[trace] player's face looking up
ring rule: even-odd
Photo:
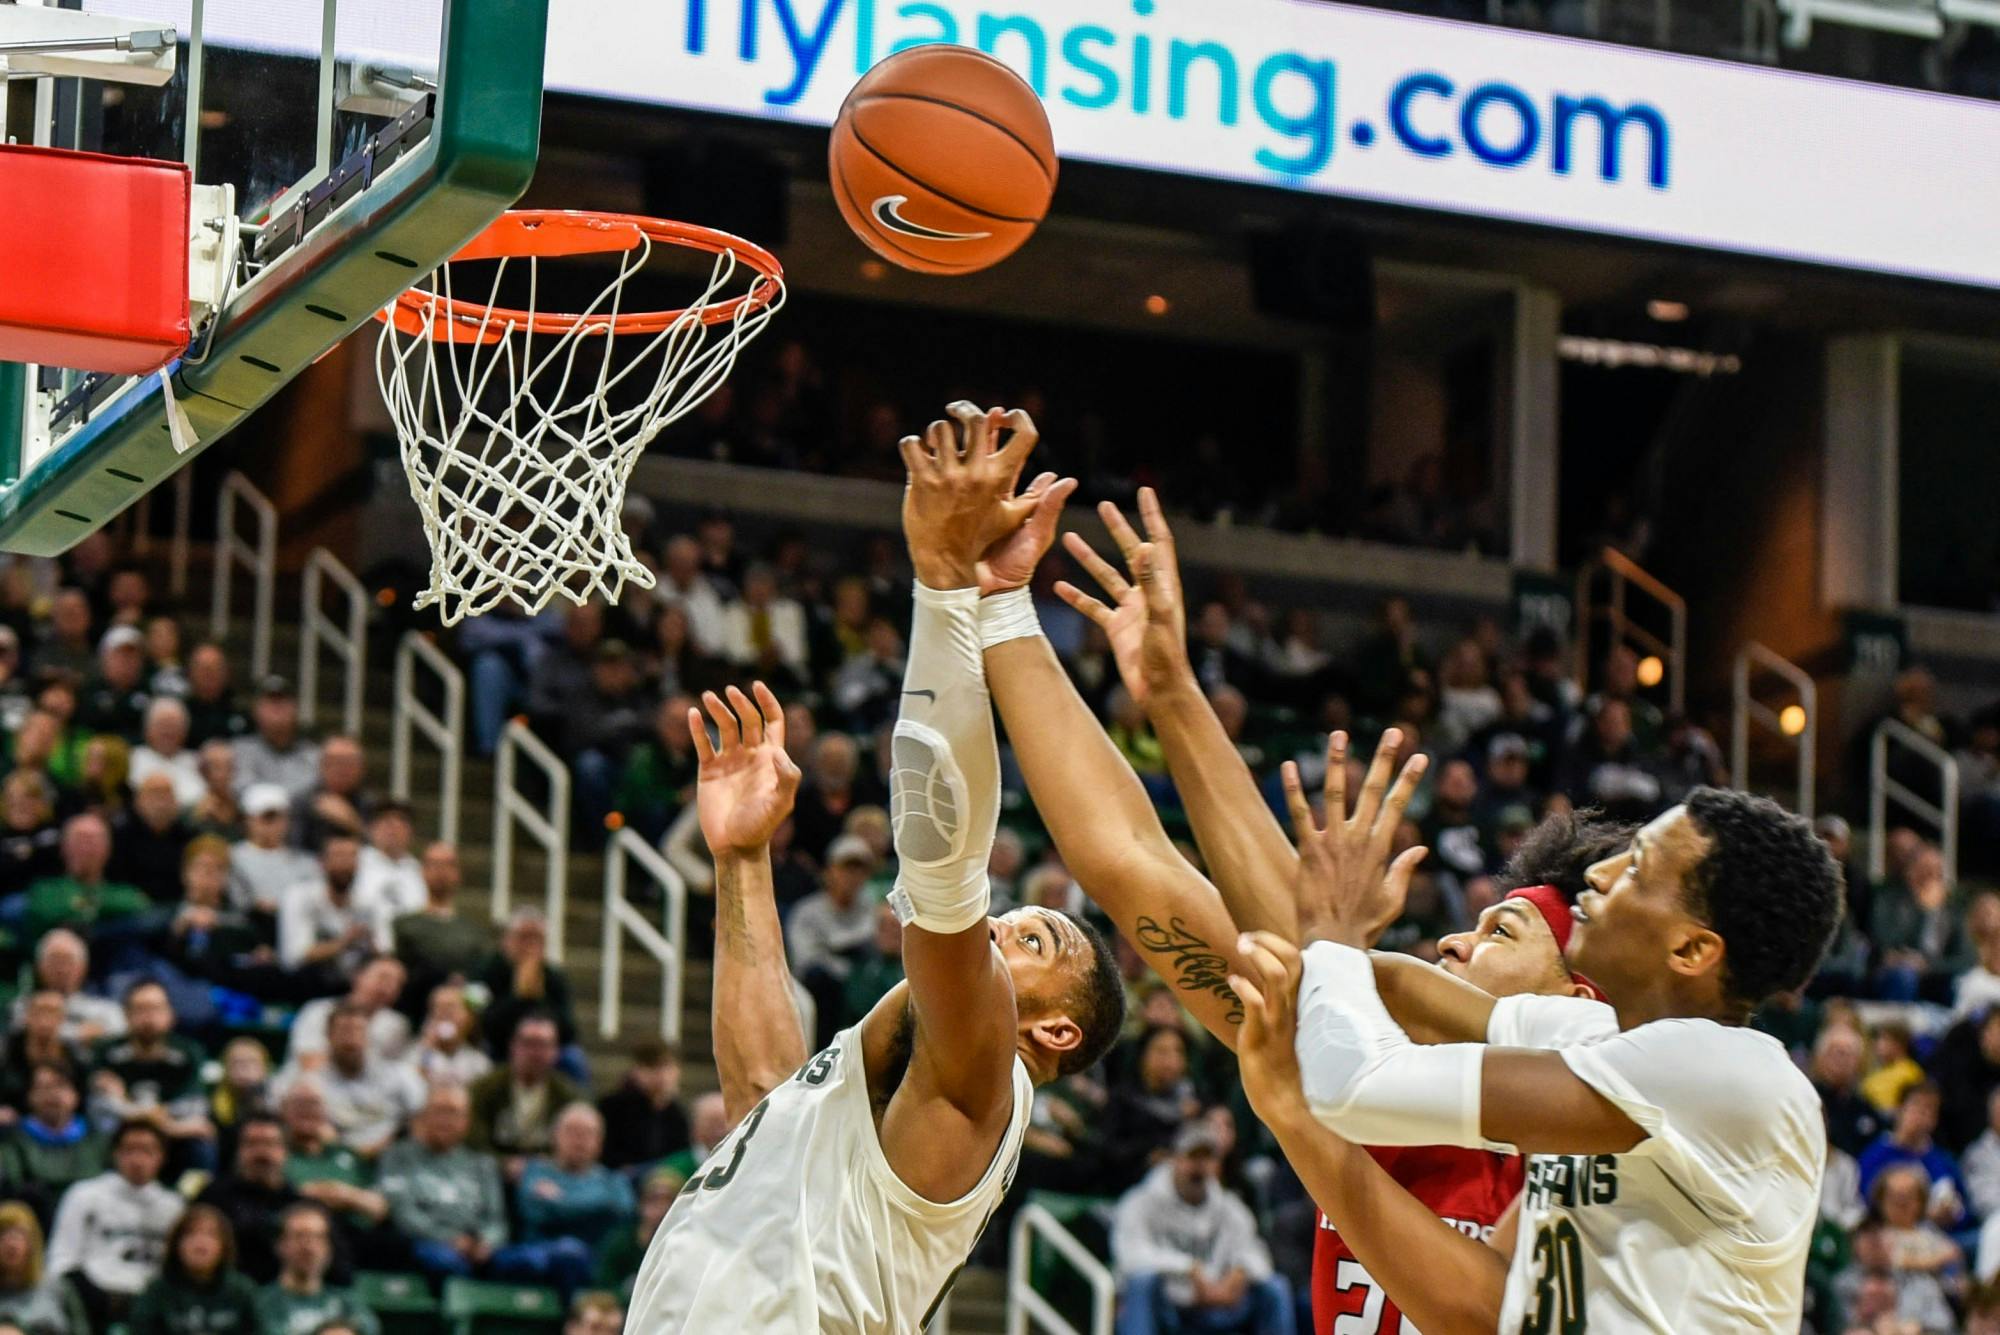
[[[1571,991],[1571,982],[1555,936],[1540,912],[1522,900],[1507,900],[1484,909],[1474,930],[1448,935],[1439,940],[1440,967],[1497,997],[1525,994],[1564,995]]]
[[[1689,912],[1685,887],[1689,877],[1710,851],[1711,840],[1697,828],[1685,807],[1677,805],[1640,829],[1627,850],[1593,865],[1585,875],[1592,888],[1579,895],[1569,950],[1569,966],[1597,981],[1615,1004],[1633,993],[1653,990],[1667,974],[1696,975],[1718,967],[1722,945],[1718,935]]]
[[[1067,1015],[1067,1001],[1084,985],[1093,963],[1094,950],[1078,928],[1063,915],[1046,909],[1029,907],[989,920],[991,939],[1003,957],[1013,981],[1019,1016],[1037,1045],[1046,1048],[1052,1058],[1075,1046],[1082,1038],[1078,1024]]]

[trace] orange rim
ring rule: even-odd
[[[514,210],[504,213],[447,262],[562,257],[630,251],[647,240],[714,255],[730,252],[759,275],[748,293],[702,309],[698,318],[705,326],[732,322],[753,309],[769,305],[782,290],[783,266],[768,250],[728,233],[695,224],[625,214],[566,210]],[[391,321],[405,334],[450,343],[493,343],[515,332],[558,336],[580,329],[583,334],[657,334],[685,319],[688,309],[627,313],[610,316],[526,311],[483,304],[410,289],[377,315],[378,320]]]

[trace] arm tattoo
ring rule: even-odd
[[[717,937],[733,958],[746,963],[755,963],[757,956],[754,940],[748,926],[738,868],[733,858],[722,858],[716,864],[717,918]]]
[[[1188,932],[1181,917],[1170,918],[1164,926],[1151,916],[1141,916],[1135,923],[1136,940],[1141,949],[1158,958],[1155,965],[1164,976],[1169,961],[1173,967],[1172,982],[1181,990],[1210,992],[1228,1006],[1227,1021],[1233,1024],[1242,1022],[1242,1004],[1227,982],[1229,968],[1226,959],[1206,942]]]

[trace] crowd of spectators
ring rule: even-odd
[[[215,645],[180,652],[177,626],[153,607],[145,578],[87,543],[59,569],[19,563],[0,582],[0,699],[11,767],[0,785],[0,926],[19,977],[0,1073],[0,1307],[31,1335],[135,1323],[199,1299],[297,1335],[340,1320],[373,1335],[351,1278],[366,1270],[491,1277],[620,1295],[675,1192],[731,1129],[714,1094],[682,1104],[674,1054],[651,1045],[593,1106],[567,976],[547,959],[547,924],[524,912],[501,930],[459,911],[459,850],[420,838],[412,811],[369,790],[369,754],[353,737],[304,735],[290,683],[268,677],[239,694]],[[659,843],[699,892],[709,879],[691,809],[696,766],[685,711],[699,690],[758,675],[780,690],[804,785],[773,850],[789,957],[821,1040],[865,1014],[902,976],[885,767],[902,674],[909,584],[893,543],[871,537],[848,560],[785,536],[752,556],[724,515],[661,533],[638,505],[632,531],[662,577],[614,605],[475,619],[451,645],[469,672],[472,747],[484,751],[520,715],[573,767],[581,840],[622,824]],[[1396,842],[1431,850],[1384,945],[1427,956],[1495,899],[1495,875],[1540,819],[1572,808],[1643,820],[1723,771],[1710,731],[1660,708],[1637,656],[1613,649],[1579,691],[1562,646],[1543,632],[1518,641],[1485,619],[1446,636],[1391,597],[1362,634],[1337,636],[1309,609],[1267,607],[1227,578],[1189,605],[1191,659],[1225,727],[1274,804],[1278,762],[1295,758],[1317,784],[1328,730],[1401,727],[1433,760]],[[2000,1330],[2000,896],[1959,882],[1923,833],[1894,830],[1870,878],[1844,821],[1827,815],[1818,829],[1848,869],[1849,917],[1821,976],[1756,1019],[1793,1049],[1825,1096],[1831,1148],[1809,1323],[1823,1335]],[[1231,1059],[1125,948],[1132,1030],[1102,1065],[1039,1092],[1020,1186],[1102,1203],[1093,1217],[1121,1279],[1123,1330],[1166,1330],[1181,1318],[1264,1333],[1302,1328],[1313,1211],[1243,1103]],[[1051,643],[1177,832],[1186,827],[1160,748],[1095,626],[1044,591],[1037,598]],[[1003,755],[1006,804],[990,867],[996,903],[1088,910]],[[2000,802],[2000,728],[1939,717],[1927,677],[1899,681],[1895,716],[1960,755],[1969,832]],[[94,1246],[88,1231],[115,1217],[125,1243]]]
[[[183,647],[178,620],[154,600],[148,576],[98,534],[57,563],[16,560],[0,572],[0,724],[8,767],[0,791],[0,1327],[30,1335],[330,1335],[380,1335],[360,1280],[402,1271],[437,1284],[458,1276],[546,1287],[575,1302],[570,1335],[615,1333],[649,1234],[684,1179],[696,1129],[681,1101],[678,1055],[660,1043],[640,1044],[618,1082],[594,1092],[564,972],[548,958],[547,923],[523,910],[503,927],[459,911],[459,850],[419,839],[415,813],[369,787],[370,756],[356,737],[306,734],[291,683],[270,675],[239,691],[220,646]]]

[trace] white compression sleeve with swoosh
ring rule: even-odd
[[[899,865],[896,884],[889,901],[902,923],[945,934],[971,929],[986,918],[990,900],[988,865],[999,815],[999,759],[990,699],[984,676],[977,588],[938,591],[918,584],[900,714],[892,736],[891,814]]]
[[[1483,1044],[1415,1045],[1395,1022],[1380,999],[1367,952],[1323,941],[1305,950],[1297,1004],[1296,1051],[1308,1106],[1318,1122],[1361,1145],[1449,1145],[1513,1152],[1512,1147],[1487,1141],[1481,1133],[1481,1081],[1485,1048]]]

